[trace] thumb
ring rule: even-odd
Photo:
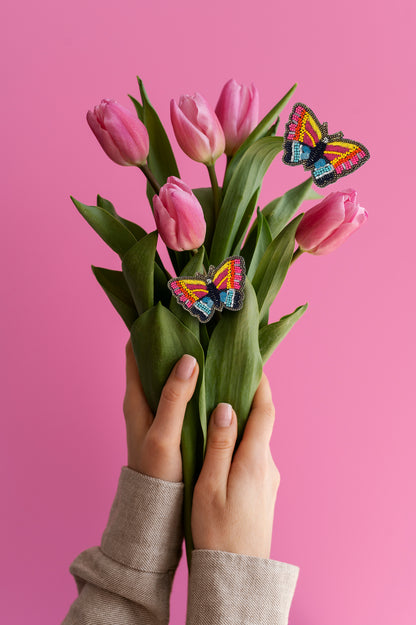
[[[220,403],[213,412],[209,423],[206,453],[200,477],[202,481],[208,480],[210,485],[214,487],[216,491],[223,490],[226,494],[227,483],[237,435],[237,421],[235,413],[230,404]]]

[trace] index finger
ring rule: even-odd
[[[266,375],[263,373],[260,383],[253,400],[252,408],[243,433],[242,442],[247,451],[256,451],[263,449],[269,445],[273,429],[275,418],[275,411],[270,386]]]

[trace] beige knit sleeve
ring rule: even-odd
[[[188,594],[187,625],[287,625],[290,608],[299,572],[298,567],[277,561],[226,552],[206,550],[193,550]]]
[[[169,623],[169,599],[174,573],[180,559],[182,547],[182,525],[183,483],[167,482],[138,473],[127,467],[122,467],[117,490],[107,526],[103,534],[100,546],[84,550],[71,564],[69,570],[75,579],[79,595],[70,608],[62,625],[160,625]]]

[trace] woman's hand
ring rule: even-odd
[[[269,444],[274,422],[274,410],[269,383],[264,373],[253,401],[252,409],[240,444],[233,459],[233,453],[237,435],[237,426],[236,415],[228,404],[219,404],[210,419],[206,454],[201,473],[194,489],[192,512],[192,535],[195,549],[217,550],[266,558],[270,557],[275,501],[280,480],[280,476],[272,457]]]
[[[126,346],[126,390],[123,407],[126,425],[128,456],[128,467],[141,473],[164,480],[174,482],[182,482],[182,462],[180,449],[181,433],[186,406],[193,394],[198,376],[198,364],[195,358],[189,355],[184,355],[176,364],[163,389],[157,411],[154,417],[147,403],[140,380],[130,339]]]

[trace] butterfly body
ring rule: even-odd
[[[329,136],[327,123],[320,124],[315,115],[307,106],[301,103],[296,103],[293,108],[288,122],[286,126],[283,160],[286,164],[293,166],[302,164],[306,170],[312,170],[312,174],[315,184],[322,187],[334,182],[340,177],[351,173],[369,159],[369,151],[360,143],[344,138],[342,131]]]
[[[169,280],[168,285],[180,305],[192,315],[197,317],[201,322],[205,323],[209,321],[216,310],[221,311],[224,307],[230,310],[241,310],[243,303],[244,295],[245,271],[244,259],[238,255],[228,258],[217,267],[210,266],[207,275],[198,273],[191,277],[183,276]]]

